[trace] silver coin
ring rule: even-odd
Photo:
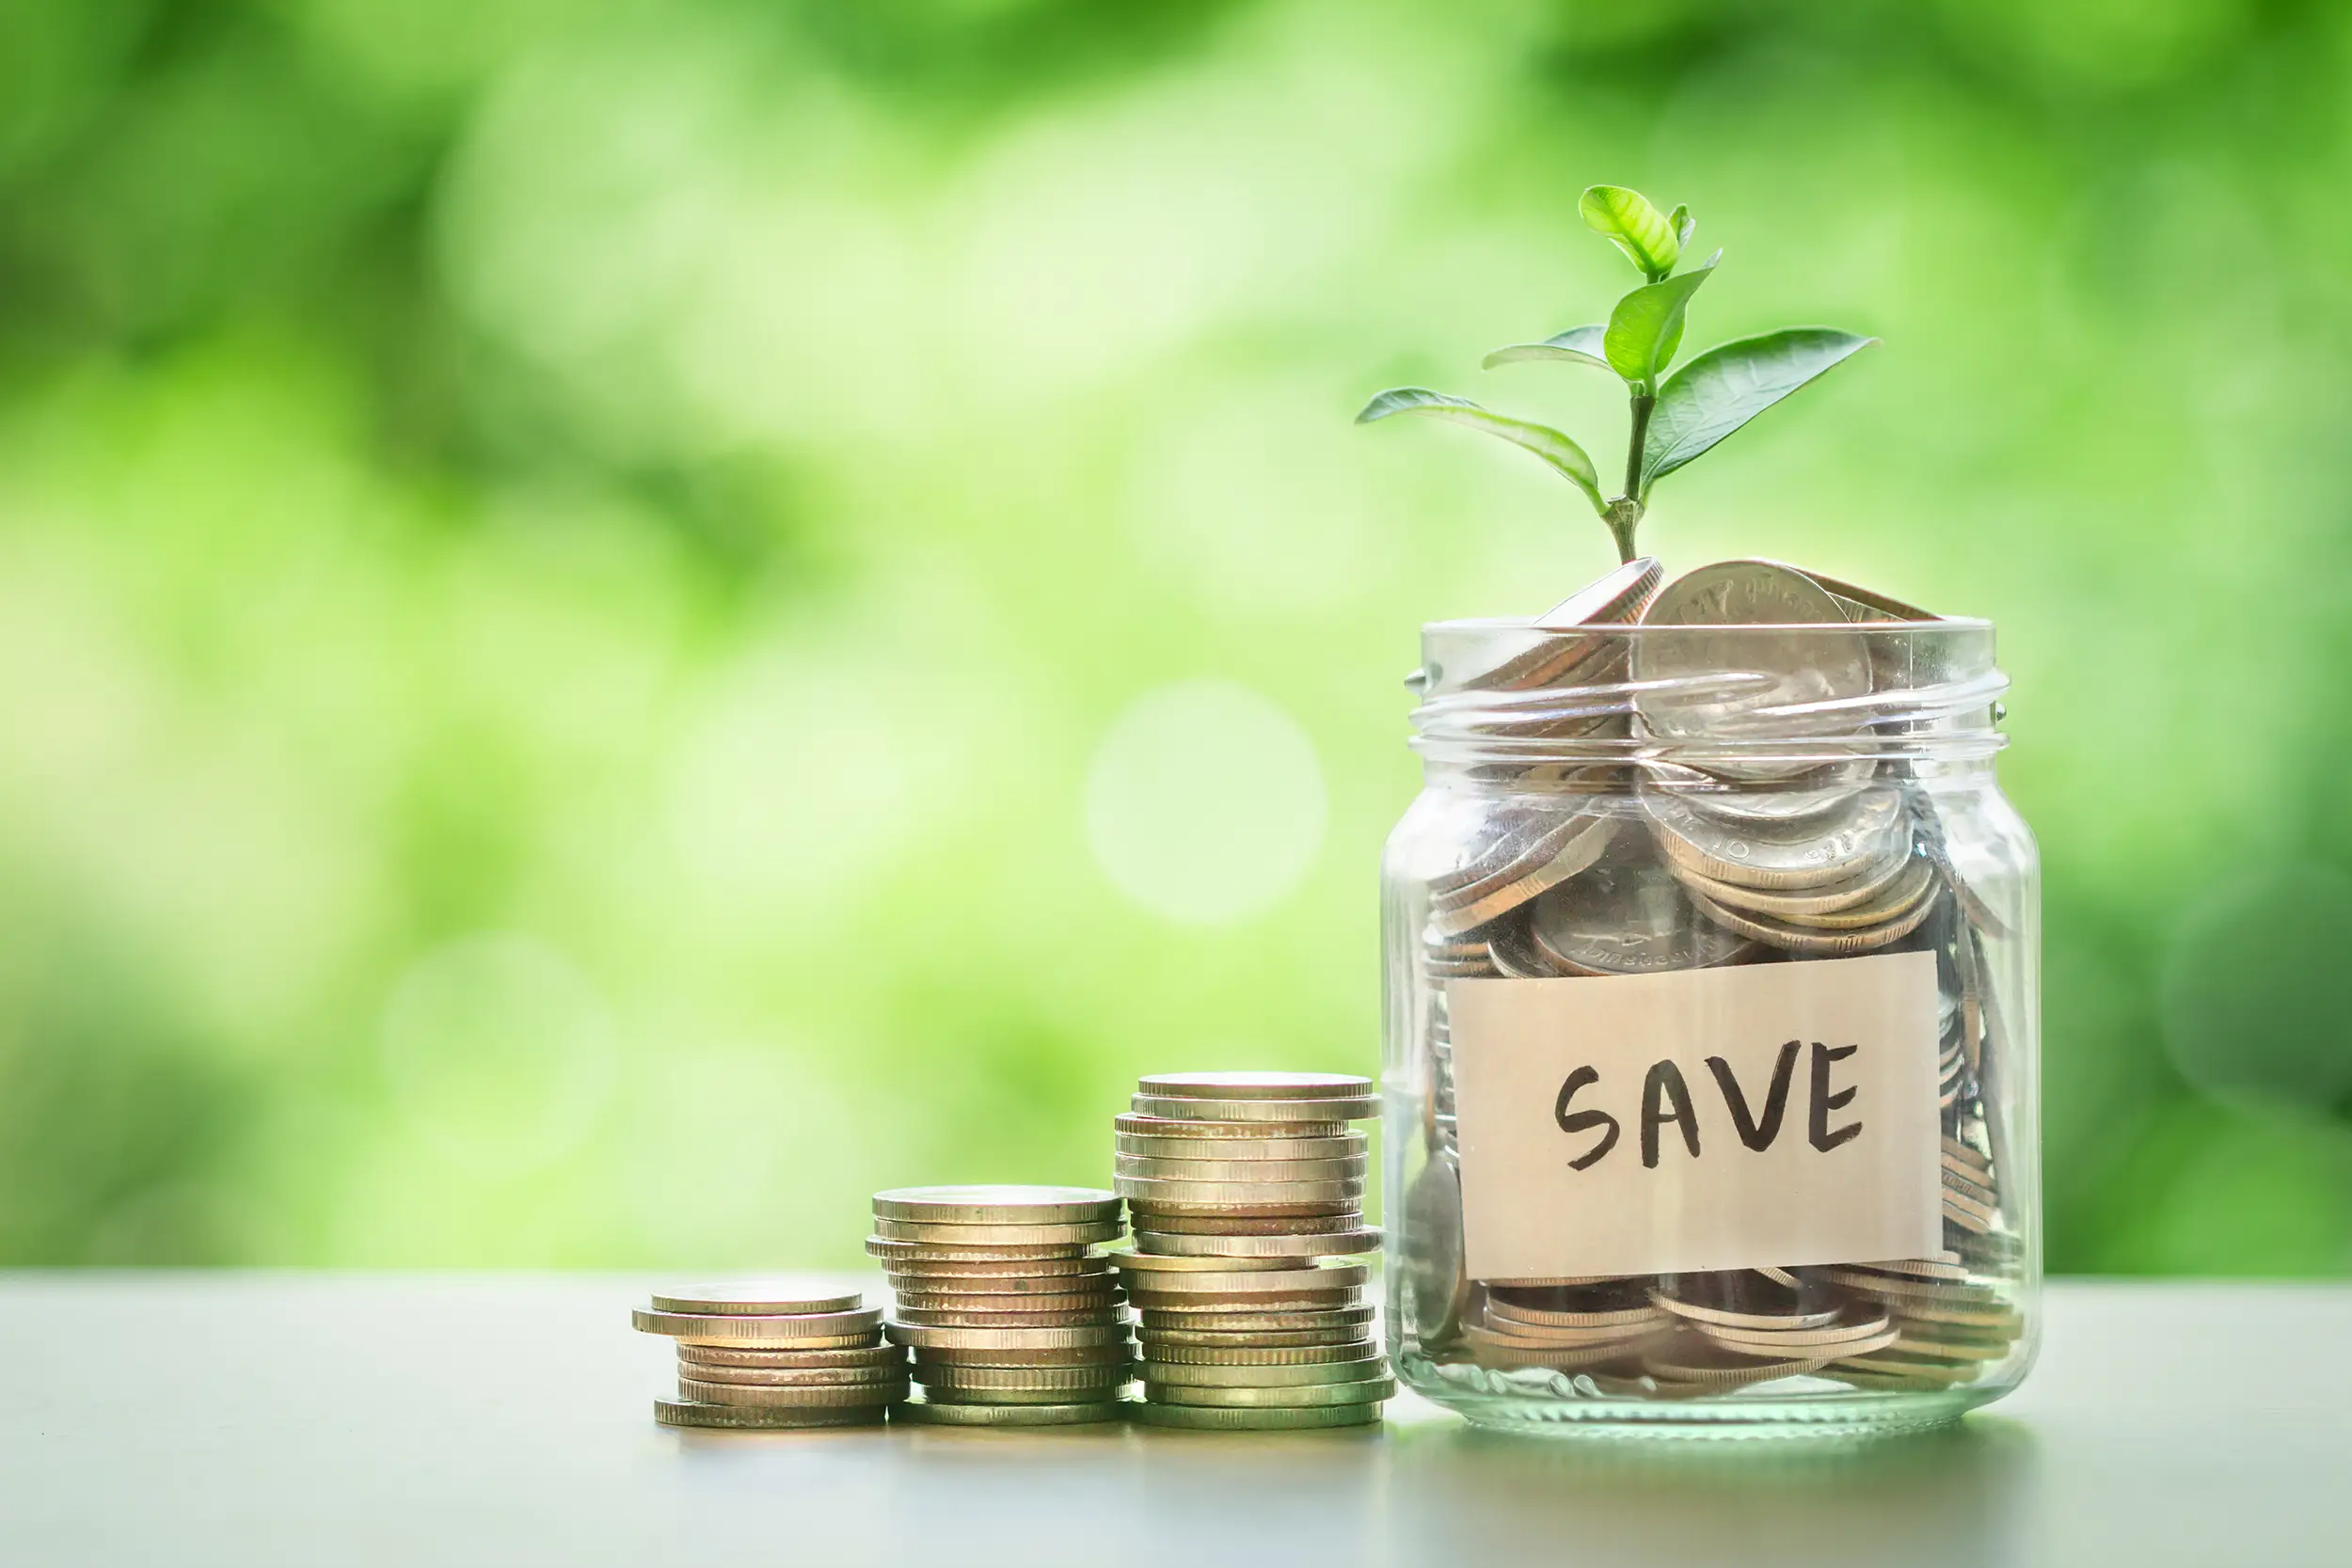
[[[1662,973],[1728,964],[1743,955],[1753,943],[1702,919],[1682,888],[1654,858],[1636,852],[1613,856],[1574,881],[1539,896],[1531,911],[1530,926],[1535,944],[1569,974],[1591,975]]]
[[[1686,742],[1776,739],[1852,733],[1856,722],[1836,714],[1789,714],[1773,710],[1861,698],[1872,689],[1867,647],[1860,636],[1826,634],[1815,628],[1850,624],[1836,597],[1799,571],[1766,561],[1732,561],[1696,568],[1664,588],[1643,613],[1643,626],[1686,628],[1674,635],[1638,638],[1630,659],[1638,713],[1651,736]],[[1709,769],[1746,778],[1786,778],[1817,764],[1726,760]],[[1747,627],[1786,627],[1787,632],[1751,631]],[[1708,627],[1734,628],[1710,636]]]
[[[1467,1308],[1471,1287],[1463,1266],[1460,1180],[1452,1154],[1440,1150],[1432,1155],[1411,1185],[1405,1200],[1408,1224],[1404,1235],[1405,1280],[1421,1343],[1425,1347],[1440,1346],[1454,1337]]]
[[[1434,897],[1428,927],[1441,935],[1452,936],[1488,923],[1586,869],[1602,856],[1620,826],[1618,817],[1576,816],[1561,820],[1535,837],[1520,854],[1495,870],[1457,890]]]
[[[1661,794],[1645,799],[1655,838],[1664,855],[1683,868],[1716,880],[1768,890],[1808,889],[1852,880],[1908,845],[1910,816],[1902,798],[1890,788],[1867,792],[1821,821],[1792,832],[1766,832],[1755,825],[1735,828],[1693,811],[1687,800]]]

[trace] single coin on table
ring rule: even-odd
[[[657,1421],[669,1426],[729,1430],[768,1431],[881,1424],[890,1405],[868,1405],[778,1407],[708,1403],[690,1401],[656,1400],[654,1412]]]
[[[1117,1220],[1119,1212],[1117,1196],[1102,1189],[1054,1186],[975,1185],[915,1187],[885,1190],[873,1196],[874,1214],[898,1221],[923,1223],[1042,1225],[1085,1224]]]
[[[933,1403],[911,1401],[889,1407],[891,1420],[916,1424],[986,1427],[1079,1425],[1121,1420],[1128,1407],[1124,1401],[1037,1404]]]
[[[697,1315],[813,1316],[857,1310],[862,1307],[862,1292],[817,1296],[803,1295],[787,1283],[756,1281],[744,1283],[700,1284],[654,1292],[649,1305],[655,1311]]]
[[[1132,1406],[1128,1415],[1135,1423],[1155,1427],[1226,1432],[1252,1431],[1264,1432],[1379,1427],[1384,1419],[1382,1406],[1377,1402],[1353,1404],[1297,1407],[1246,1407],[1138,1403]]]
[[[1374,1083],[1367,1077],[1318,1072],[1261,1071],[1149,1073],[1138,1080],[1138,1093],[1143,1096],[1176,1096],[1203,1099],[1334,1100],[1371,1096]]]

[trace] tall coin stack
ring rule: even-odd
[[[675,1339],[678,1356],[679,1399],[656,1401],[656,1420],[673,1426],[763,1430],[877,1424],[908,1389],[906,1352],[882,1340],[881,1310],[864,1307],[860,1293],[808,1298],[773,1286],[692,1286],[652,1296],[650,1306],[632,1313],[633,1327]]]
[[[1117,1279],[1098,1246],[1121,1233],[1118,1195],[1097,1189],[1041,1186],[945,1186],[889,1190],[874,1196],[875,1232],[866,1244],[889,1275],[897,1304],[884,1330],[892,1340],[914,1349],[914,1378],[922,1394],[895,1407],[894,1418],[930,1424],[975,1426],[1065,1425],[1120,1418],[1123,1390],[1134,1375],[1132,1346]]]
[[[1277,1430],[1375,1424],[1395,1387],[1373,1335],[1365,1265],[1329,1259],[1375,1248],[1380,1239],[1360,1212],[1367,1168],[1364,1137],[1347,1124],[1375,1115],[1379,1106],[1367,1078],[1312,1073],[1181,1073],[1145,1076],[1127,1114],[1117,1118],[1116,1185],[1133,1215],[1136,1250],[1116,1259],[1139,1317],[1145,1399],[1129,1413],[1149,1425],[1228,1430]]]

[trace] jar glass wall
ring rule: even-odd
[[[1484,1424],[1552,1432],[1680,1430],[1747,1435],[1929,1425],[1997,1397],[2022,1380],[2035,1354],[2040,1268],[2037,1109],[2039,877],[2033,840],[1994,778],[2000,676],[1989,624],[1928,621],[1812,626],[1604,626],[1544,632],[1521,623],[1439,623],[1425,628],[1415,721],[1426,784],[1389,841],[1384,866],[1389,1332],[1396,1372],[1419,1392]]]

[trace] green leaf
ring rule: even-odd
[[[1676,235],[1678,246],[1687,251],[1695,230],[1695,222],[1687,205],[1677,205],[1668,220]]]
[[[1606,509],[1594,464],[1583,449],[1565,434],[1542,425],[1494,414],[1469,401],[1418,387],[1390,389],[1375,396],[1356,419],[1358,424],[1373,422],[1401,413],[1416,413],[1458,423],[1491,435],[1530,451],[1581,488],[1597,510]]]
[[[1544,360],[1584,363],[1605,370],[1613,370],[1603,351],[1604,325],[1590,325],[1573,327],[1541,342],[1511,345],[1490,353],[1483,362],[1485,369],[1509,363]]]
[[[1672,272],[1681,249],[1668,220],[1645,198],[1629,188],[1597,184],[1585,190],[1580,200],[1580,211],[1588,227],[1613,241],[1652,282],[1662,278]]]
[[[1720,251],[1696,269],[1629,292],[1615,306],[1604,336],[1604,351],[1612,367],[1629,382],[1647,387],[1670,362],[1683,334],[1685,314],[1690,296],[1708,279],[1720,256]]]
[[[1689,463],[1784,398],[1878,340],[1827,328],[1800,326],[1726,342],[1697,356],[1673,375],[1661,390],[1649,422],[1642,464],[1641,493],[1645,498],[1655,480]]]

